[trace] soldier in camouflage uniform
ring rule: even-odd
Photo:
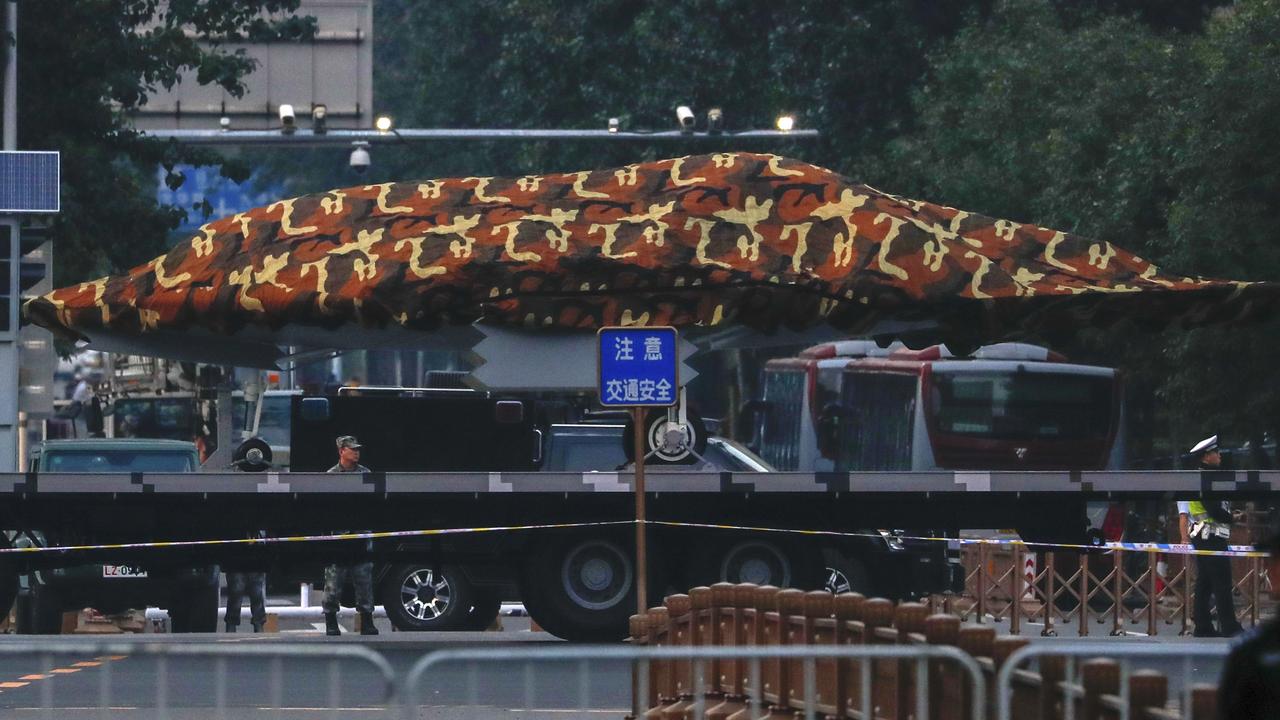
[[[342,587],[349,577],[354,586],[356,606],[361,618],[361,635],[378,635],[373,619],[372,562],[359,562],[352,565],[331,564],[325,568],[325,595],[323,603],[327,635],[336,636],[341,633],[337,620]],[[368,472],[371,470],[359,463],[361,446],[356,437],[347,435],[335,439],[340,461],[326,472]]]

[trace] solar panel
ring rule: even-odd
[[[60,179],[60,154],[55,151],[2,151],[0,155],[0,213],[57,213],[60,209],[59,183]]]

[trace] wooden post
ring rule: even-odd
[[[1122,624],[1124,611],[1122,600],[1124,588],[1123,551],[1113,549],[1114,566],[1113,591],[1113,621],[1112,636],[1125,635]]]
[[[1119,691],[1120,665],[1114,660],[1098,658],[1084,662],[1081,666],[1081,682],[1083,689],[1083,696],[1081,720],[1103,720],[1104,714],[1103,695],[1117,695]]]
[[[1157,568],[1159,561],[1157,552],[1152,550],[1148,552],[1148,618],[1147,632],[1150,637],[1156,637],[1158,630],[1157,618],[1158,610],[1158,600],[1157,591],[1158,572]]]
[[[1024,591],[1023,583],[1024,547],[1016,543],[1013,547],[1013,560],[1011,576],[1010,633],[1016,635],[1020,633],[1020,627],[1022,616],[1022,598]]]
[[[1167,700],[1168,682],[1166,676],[1156,671],[1150,670],[1137,670],[1129,677],[1129,704],[1127,712],[1129,718],[1144,718],[1147,709],[1164,709]]]
[[[1088,553],[1082,551],[1079,553],[1080,591],[1079,604],[1077,608],[1078,616],[1078,635],[1083,637],[1089,634],[1087,625],[1089,606],[1089,581],[1090,577]]]
[[[1045,567],[1046,592],[1043,603],[1044,613],[1044,628],[1041,636],[1053,636],[1057,634],[1053,627],[1053,622],[1057,613],[1056,596],[1056,578],[1055,555],[1054,551],[1048,551],[1044,553]]]
[[[1218,692],[1216,686],[1205,684],[1196,684],[1191,687],[1191,720],[1219,720],[1218,709]]]

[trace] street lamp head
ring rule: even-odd
[[[677,107],[676,112],[679,127],[681,132],[686,133],[690,133],[694,130],[695,117],[691,109],[687,106],[682,105]]]
[[[795,121],[794,116],[787,114],[778,116],[776,123],[777,129],[783,132],[789,132],[794,129]]]
[[[620,122],[619,118],[615,117],[609,117],[607,127],[609,133],[617,133],[620,128]]]
[[[380,132],[388,132],[392,130],[393,124],[392,117],[385,115],[381,115],[376,118],[375,123],[375,128]]]
[[[296,119],[294,109],[291,104],[279,104],[278,113],[281,124],[281,129],[283,133],[290,134],[294,132],[296,128]]]
[[[219,120],[219,126],[222,131],[229,131],[231,127],[232,122],[229,116],[221,116]]]

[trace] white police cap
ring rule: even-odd
[[[1216,434],[1197,443],[1190,451],[1191,454],[1201,454],[1216,450],[1218,449],[1218,436]]]

